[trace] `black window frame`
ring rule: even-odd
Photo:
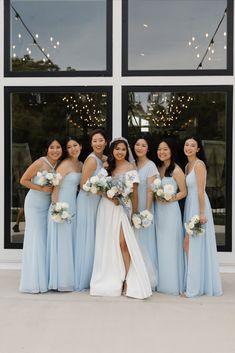
[[[72,71],[63,71],[49,72],[39,71],[35,72],[25,71],[11,71],[10,66],[11,62],[10,51],[11,42],[10,41],[10,25],[11,27],[10,18],[10,0],[4,0],[4,53],[5,51],[4,60],[4,77],[92,77],[108,77],[112,76],[112,43],[113,21],[113,0],[106,0],[106,70],[94,70]]]
[[[200,85],[196,86],[122,86],[122,135],[128,139],[128,92],[135,92],[179,92],[184,91],[197,92],[201,91],[208,92],[212,91],[227,92],[227,109],[226,132],[226,193],[225,197],[226,213],[225,219],[226,223],[225,234],[225,245],[217,245],[217,250],[220,252],[232,252],[232,179],[232,164],[233,142],[233,85],[219,85],[221,86],[213,85]]]
[[[4,89],[4,108],[5,112],[4,115],[4,147],[5,145],[4,154],[4,226],[4,249],[22,249],[23,244],[19,243],[12,243],[10,238],[11,230],[11,198],[12,194],[11,183],[12,178],[11,163],[11,93],[29,93],[33,92],[52,93],[62,92],[64,93],[68,92],[95,93],[103,92],[107,93],[107,123],[106,132],[110,141],[112,137],[112,91],[113,91],[112,86],[40,86],[23,86],[15,87],[5,86]]]
[[[233,75],[233,21],[234,5],[233,0],[227,0],[227,69],[207,69],[183,70],[179,69],[163,70],[147,70],[134,70],[128,69],[128,0],[122,0],[122,76],[210,76],[215,75],[222,76]]]

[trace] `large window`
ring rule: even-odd
[[[60,90],[56,87],[45,88],[25,87],[13,88],[7,87],[5,91],[6,114],[5,121],[5,203],[7,206],[5,209],[5,247],[16,248],[22,247],[25,226],[23,210],[24,200],[27,190],[19,184],[20,178],[28,166],[36,159],[43,155],[43,143],[51,136],[57,136],[61,138],[70,135],[75,135],[81,137],[83,142],[82,154],[80,158],[82,161],[90,151],[89,132],[95,128],[101,127],[105,129],[110,137],[112,128],[111,123],[111,102],[112,100],[110,87],[101,87],[103,88],[91,87],[82,88],[76,87],[60,87]],[[13,227],[20,216],[19,230]]]
[[[54,0],[18,0],[10,1],[6,0],[5,3],[5,74],[8,76],[43,76],[98,76],[111,75],[112,65],[111,61],[112,57],[111,52],[112,20],[112,1],[108,0],[62,0],[58,1]]]
[[[232,30],[233,0],[186,0],[123,0],[123,75],[185,75],[232,74]]]
[[[208,162],[207,191],[211,203],[215,226],[218,249],[224,251],[231,251],[231,219],[232,215],[231,210],[231,181],[232,171],[231,167],[232,153],[232,86],[200,87],[123,87],[123,133],[131,141],[137,136],[143,133],[147,134],[152,140],[155,147],[160,140],[165,137],[170,136],[177,142],[178,148],[178,162],[183,170],[186,162],[183,152],[183,142],[186,137],[190,135],[198,135],[202,139]]]

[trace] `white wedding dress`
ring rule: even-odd
[[[133,230],[127,215],[127,213],[121,205],[117,206],[105,197],[102,198],[98,207],[96,229],[96,233],[95,254],[93,270],[90,286],[90,294],[100,296],[120,296],[122,292],[123,281],[125,280],[125,274],[127,286],[126,296],[141,299],[149,297],[152,293],[150,281],[144,261]],[[125,267],[120,246],[120,230],[122,225],[122,227],[125,239],[131,259],[129,269],[127,275],[125,273]],[[124,174],[131,173],[134,183],[139,183],[138,173],[133,170]],[[131,209],[131,200],[128,205]]]

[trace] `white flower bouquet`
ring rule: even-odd
[[[152,186],[152,190],[155,198],[164,201],[169,201],[175,194],[175,190],[173,185],[172,184],[168,184],[162,185],[162,182],[160,178],[156,178],[153,182]]]
[[[195,215],[190,219],[188,223],[184,223],[185,229],[187,233],[187,234],[191,235],[195,237],[195,236],[204,235],[205,231],[202,224],[200,223],[200,219],[198,215]]]
[[[92,192],[90,193],[96,194],[99,192],[106,192],[106,191],[108,187],[108,181],[109,179],[107,171],[103,168],[102,167],[98,174],[89,178],[83,186],[83,190],[87,192]]]
[[[68,212],[69,208],[69,204],[65,202],[55,202],[57,203],[53,203],[51,207],[51,217],[54,222],[59,223],[63,223],[65,222],[70,223],[72,218],[75,215],[72,215]]]
[[[133,191],[133,185],[135,178],[130,172],[129,174],[125,174],[121,177],[117,178],[111,178],[107,180],[107,197],[112,199],[112,198],[116,197],[117,198],[125,203],[127,203],[131,194]]]
[[[135,228],[140,229],[142,226],[142,228],[146,228],[150,226],[152,224],[153,220],[153,216],[150,211],[147,210],[147,209],[137,213],[133,214],[132,219],[133,224]]]
[[[49,172],[45,170],[40,172],[37,172],[37,177],[39,177],[39,184],[42,186],[49,185],[54,186],[58,186],[62,177],[60,173],[53,172]]]

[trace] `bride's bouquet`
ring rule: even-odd
[[[50,185],[53,186],[58,186],[62,177],[60,173],[53,172],[49,172],[46,170],[45,170],[37,172],[37,177],[39,177],[39,184],[42,186]]]
[[[132,219],[133,224],[135,228],[140,229],[142,226],[142,228],[146,228],[150,226],[152,224],[153,220],[153,216],[150,211],[147,210],[147,209],[137,213],[133,214]]]
[[[111,177],[108,177],[108,175],[107,171],[103,168],[101,168],[101,169],[97,175],[90,177],[82,187],[84,191],[94,193],[92,194],[96,194],[99,192],[106,192],[107,188],[108,190],[108,183],[110,178],[111,180]]]
[[[51,207],[51,217],[54,222],[59,223],[63,223],[65,222],[70,223],[74,215],[72,215],[68,212],[69,208],[69,204],[65,202],[55,202],[57,203],[53,203]]]
[[[156,178],[153,182],[152,187],[153,194],[155,198],[165,202],[170,200],[175,193],[174,186],[171,184],[166,184],[162,185],[162,182],[160,178]]]
[[[202,224],[200,223],[200,219],[198,215],[194,215],[189,221],[188,223],[184,223],[185,229],[187,233],[187,234],[191,235],[195,237],[200,235],[204,235],[205,231]]]
[[[122,176],[117,178],[110,178],[107,182],[107,197],[111,199],[115,197],[116,198],[117,198],[122,202],[127,203],[133,190],[133,185],[135,178],[135,176],[130,173],[126,174]]]

